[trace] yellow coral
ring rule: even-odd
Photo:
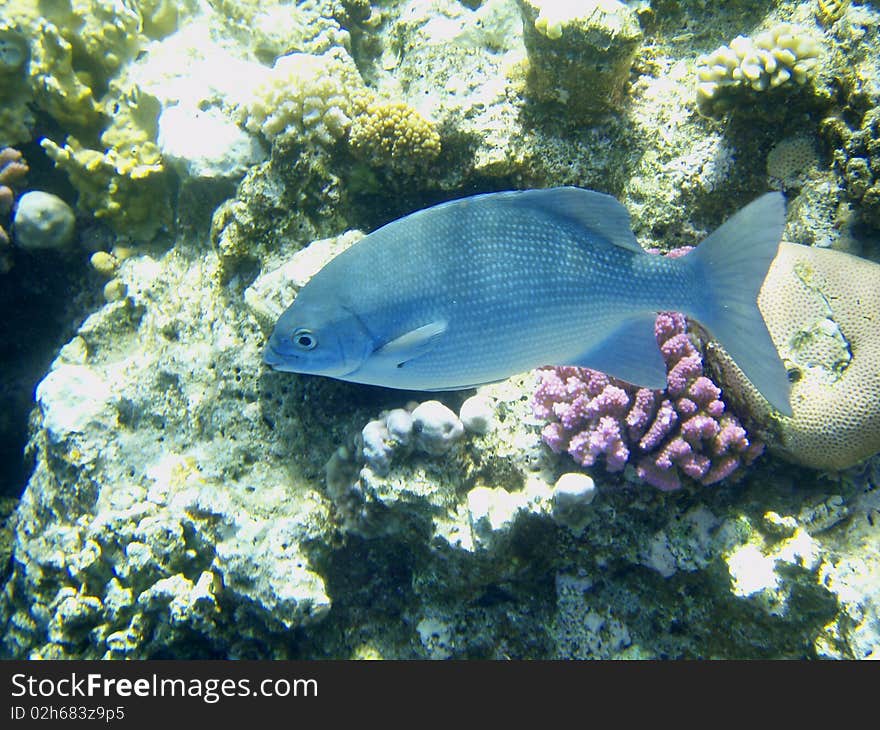
[[[81,59],[78,64],[85,67],[91,72],[106,79],[113,75],[123,64],[135,55],[142,45],[143,39],[140,33],[142,22],[140,14],[133,4],[111,0],[67,0],[65,2],[39,3],[41,13],[73,47],[75,56]]]
[[[98,120],[98,107],[91,88],[93,81],[86,73],[74,71],[73,62],[73,46],[55,25],[45,20],[40,20],[35,30],[40,39],[31,46],[30,83],[37,106],[63,125],[86,127],[96,124]]]
[[[170,223],[170,196],[165,171],[155,139],[159,104],[155,98],[139,92],[136,87],[119,88],[111,84],[111,91],[102,104],[111,122],[100,138],[105,152],[86,148],[73,136],[68,137],[63,147],[48,139],[41,140],[42,146],[60,169],[64,170],[79,195],[78,207],[104,220],[118,232],[138,240],[151,240],[161,227]]]
[[[0,35],[13,33],[24,41],[23,50],[26,62],[13,76],[1,70],[0,101],[3,111],[0,121],[0,134],[8,142],[29,140],[32,123],[29,106],[46,113],[62,126],[90,133],[101,123],[98,95],[145,43],[144,29],[154,37],[170,32],[177,21],[177,5],[167,0],[143,0],[139,3],[116,0],[70,0],[51,2],[0,0]]]
[[[831,25],[837,20],[841,18],[845,13],[849,4],[849,0],[818,0],[817,5],[814,12],[818,20],[824,25]]]
[[[95,90],[102,87],[140,48],[144,39],[140,32],[142,22],[139,12],[129,4],[111,0],[68,0],[64,2],[45,3],[25,2],[10,3],[4,10],[9,24],[16,27],[29,41],[27,72],[29,91],[36,106],[64,126],[93,127],[99,120]]]
[[[440,137],[433,124],[405,103],[369,103],[354,119],[350,129],[349,141],[354,151],[375,166],[387,166],[400,172],[412,172],[420,166],[435,159],[441,151]]]
[[[172,33],[177,29],[183,7],[178,7],[182,4],[169,0],[140,0],[139,7],[143,22],[143,31],[150,39],[160,39]]]
[[[711,53],[700,56],[697,60],[697,98],[701,111],[713,114],[724,110],[728,92],[743,90],[762,91],[781,86],[792,80],[799,84],[803,84],[817,64],[821,48],[819,44],[805,29],[784,22],[751,38],[740,35],[733,39],[729,45],[722,46]]]

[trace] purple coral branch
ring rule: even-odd
[[[655,325],[655,336],[667,366],[667,386],[664,391],[639,388],[595,370],[566,366],[539,369],[540,379],[532,399],[532,408],[536,416],[549,421],[542,431],[543,441],[556,453],[566,452],[581,466],[593,466],[602,458],[607,471],[620,472],[629,463],[634,463],[637,476],[661,490],[679,489],[683,475],[706,485],[725,479],[742,466],[750,464],[763,452],[763,443],[749,436],[735,416],[727,412],[720,389],[704,372],[702,356],[687,332],[686,318],[680,313],[663,312],[658,315]]]

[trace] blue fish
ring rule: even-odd
[[[666,384],[666,368],[654,336],[654,320],[658,311],[680,311],[697,321],[721,345],[774,408],[790,415],[789,379],[757,306],[758,293],[778,248],[785,220],[784,196],[768,192],[733,215],[688,255],[677,259],[648,254],[637,244],[626,209],[610,195],[573,187],[479,194],[420,210],[381,227],[329,262],[306,284],[276,324],[263,358],[274,369],[402,389],[433,391],[470,388],[544,365],[575,365],[600,370],[639,386],[662,390]]]

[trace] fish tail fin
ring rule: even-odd
[[[757,303],[758,294],[777,252],[785,222],[785,201],[781,193],[768,193],[742,208],[703,241],[685,260],[691,259],[699,286],[700,300],[693,314],[734,360],[744,374],[773,407],[784,415],[791,415],[790,386],[785,367],[775,347]]]

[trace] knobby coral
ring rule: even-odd
[[[353,119],[350,131],[349,140],[354,152],[374,166],[386,166],[398,172],[413,172],[436,159],[441,150],[440,137],[432,124],[406,103],[370,103]]]
[[[260,133],[269,140],[287,144],[313,140],[329,146],[347,133],[353,116],[366,96],[364,83],[352,58],[342,48],[334,48],[323,54],[292,53],[279,57],[256,88],[250,104],[241,110],[243,124],[251,132]]]
[[[806,30],[798,26],[782,23],[752,38],[740,35],[711,53],[697,58],[697,100],[701,111],[710,116],[720,116],[743,95],[779,87],[793,81],[802,86],[818,64],[821,46]]]
[[[567,366],[540,369],[540,381],[533,397],[532,408],[537,417],[550,420],[541,433],[545,442],[556,453],[566,452],[581,466],[593,466],[602,458],[608,472],[621,472],[628,463],[634,463],[637,476],[661,490],[679,489],[682,475],[706,485],[715,483],[731,475],[742,465],[748,465],[763,452],[763,444],[750,438],[737,418],[727,411],[718,386],[704,374],[702,356],[688,335],[685,316],[677,313],[660,313],[655,324],[655,335],[667,366],[667,389],[662,391],[640,388],[592,369]]]

